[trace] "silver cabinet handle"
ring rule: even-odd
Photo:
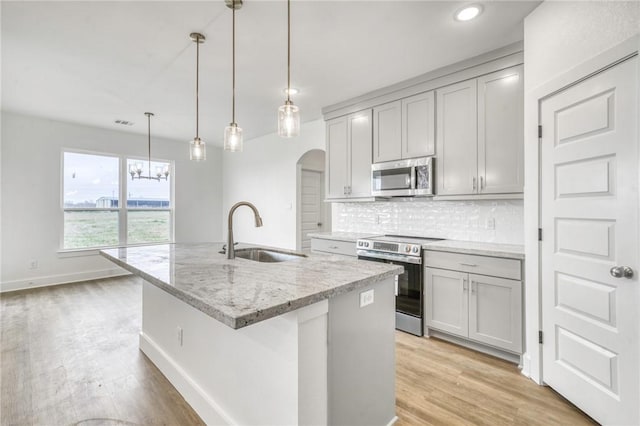
[[[633,269],[627,266],[617,266],[611,268],[610,271],[611,276],[615,277],[616,278],[620,278],[624,277],[625,278],[630,279],[634,276],[634,272]]]
[[[480,189],[481,191],[484,187],[484,179],[482,175],[480,178]]]
[[[467,281],[465,278],[463,281],[463,290],[464,292],[468,291],[468,286]]]
[[[475,267],[477,267],[477,264],[463,263],[458,263],[462,266]]]
[[[318,227],[321,227],[322,225],[321,221],[320,223],[319,221],[317,224]]]
[[[473,177],[472,180],[472,189],[475,191],[477,188],[476,181],[476,177]]]
[[[338,246],[329,246],[328,248],[333,250],[338,249]]]
[[[471,293],[472,295],[475,294],[476,290],[476,283],[475,281],[471,281]]]

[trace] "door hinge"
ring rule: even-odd
[[[543,344],[543,331],[540,330],[538,333],[538,338],[539,344]]]
[[[538,241],[542,241],[542,228],[538,228]]]
[[[542,125],[539,125],[538,128],[538,138],[542,138]]]

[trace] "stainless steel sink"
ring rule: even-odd
[[[301,254],[291,253],[259,248],[246,248],[235,250],[235,257],[242,258],[254,261],[268,263],[272,263],[288,261],[305,257],[307,255]]]

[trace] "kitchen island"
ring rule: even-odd
[[[277,424],[386,425],[395,422],[395,376],[394,336],[395,320],[394,279],[403,269],[397,266],[327,255],[291,256],[285,261],[271,263],[242,258],[228,259],[221,253],[222,243],[170,244],[102,250],[101,254],[144,280],[140,348],[163,373],[207,424]]]

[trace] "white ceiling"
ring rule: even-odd
[[[200,89],[200,135],[207,142],[220,145],[224,127],[231,121],[231,10],[225,7],[223,0],[212,1],[108,2],[2,1],[2,109],[117,130],[146,133],[145,111],[155,112],[152,134],[187,142],[195,135],[195,44],[188,39],[189,32],[198,31],[206,34],[207,40],[201,47]],[[321,108],[523,39],[522,19],[538,5],[539,1],[509,1],[483,2],[485,12],[477,19],[466,23],[454,21],[453,13],[466,2],[450,1],[296,1],[292,3],[292,85],[302,91],[292,99],[300,107],[303,122],[321,118]],[[237,121],[248,139],[276,131],[276,110],[284,101],[283,89],[286,85],[286,1],[249,1],[236,13],[237,45]],[[134,127],[124,127],[113,123],[117,119],[135,121]]]

